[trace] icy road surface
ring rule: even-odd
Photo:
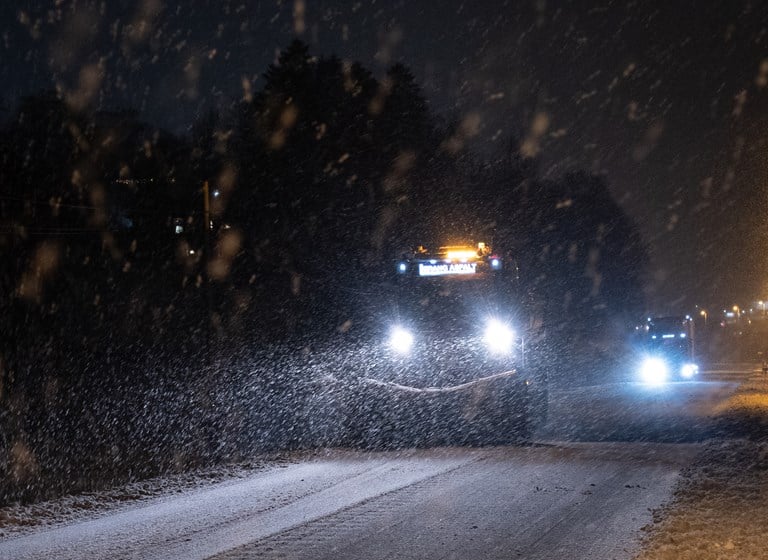
[[[281,468],[268,469],[250,479],[162,499],[106,517],[76,523],[0,543],[0,557],[10,559],[172,558],[179,559],[204,559],[228,551],[220,558],[493,558],[528,557],[610,558],[624,556],[635,545],[636,531],[651,520],[649,509],[659,506],[667,496],[681,466],[687,464],[696,452],[696,445],[608,444],[543,445],[525,448],[440,449],[415,452],[362,454],[334,452]]]
[[[0,541],[0,559],[166,558],[170,559],[333,558],[630,558],[638,552],[642,528],[652,522],[651,511],[668,502],[681,468],[690,464],[710,434],[715,409],[732,395],[736,381],[707,381],[651,390],[628,383],[552,391],[552,418],[534,446],[473,449],[449,448],[399,452],[361,453],[332,450],[298,458],[293,463],[272,465],[245,478],[157,497],[109,512],[98,512]]]

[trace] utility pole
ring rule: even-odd
[[[201,259],[201,271],[202,285],[205,309],[204,326],[204,350],[203,355],[204,381],[200,386],[201,395],[202,415],[203,420],[200,426],[201,434],[201,442],[205,442],[202,451],[204,461],[209,462],[214,456],[216,452],[216,437],[215,432],[216,418],[215,405],[211,397],[211,388],[216,386],[216,362],[214,338],[215,334],[215,326],[213,320],[213,305],[210,281],[208,268],[211,261],[210,255],[211,249],[211,216],[209,183],[206,179],[202,185],[204,241]]]
[[[212,315],[213,309],[209,273],[209,267],[211,260],[211,215],[210,192],[209,182],[205,180],[202,188],[203,200],[203,217],[204,237],[203,254],[201,260],[202,269],[201,274],[205,296],[207,317],[206,321],[208,325],[209,337],[212,326]]]
[[[210,247],[210,230],[211,226],[210,211],[210,195],[209,182],[206,180],[203,185],[203,207],[204,229],[205,233],[204,246],[205,255],[204,259],[204,263],[207,267],[208,261],[208,254]]]
[[[206,306],[206,323],[208,323],[208,330],[210,331],[211,314],[212,310],[208,270],[210,259],[211,242],[210,237],[210,195],[209,182],[205,180],[202,187],[203,203],[203,231],[204,235],[201,259],[201,269],[200,273],[202,281]]]

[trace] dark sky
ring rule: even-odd
[[[75,104],[100,108],[131,107],[140,109],[145,120],[183,133],[197,114],[212,106],[224,107],[260,85],[260,75],[295,35],[310,43],[313,53],[360,61],[379,75],[392,62],[403,62],[412,68],[437,114],[477,125],[473,148],[490,156],[505,149],[512,134],[522,139],[525,150],[540,156],[544,175],[555,177],[575,167],[605,173],[616,197],[638,223],[655,259],[652,295],[658,312],[676,311],[697,304],[740,303],[768,297],[767,230],[763,216],[768,212],[768,3],[741,0],[685,2],[424,1],[354,0],[347,2],[304,0],[167,2],[163,0],[105,1],[32,0],[6,3],[0,10],[0,79],[5,86],[0,96],[10,108],[17,97],[44,88],[57,87]]]

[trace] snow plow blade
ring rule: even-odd
[[[514,370],[447,387],[416,387],[368,378],[358,378],[348,384],[328,378],[317,398],[326,405],[324,412],[316,409],[315,421],[324,416],[326,443],[367,448],[397,448],[445,445],[490,445],[522,442],[530,437],[528,386]]]

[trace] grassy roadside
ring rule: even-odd
[[[717,407],[715,421],[717,438],[711,440],[693,464],[683,471],[672,502],[653,512],[653,523],[644,528],[643,548],[635,560],[768,559],[768,381],[760,374],[745,382],[732,397]]]

